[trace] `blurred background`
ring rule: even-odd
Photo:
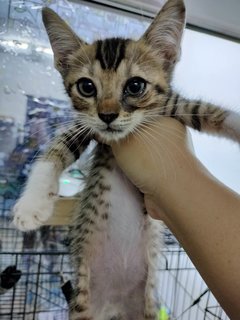
[[[53,55],[41,19],[41,7],[49,6],[68,22],[80,37],[89,42],[99,38],[118,36],[138,38],[146,29],[152,18],[165,2],[161,0],[142,1],[130,0],[69,1],[65,0],[0,0],[0,221],[0,272],[11,264],[22,270],[22,275],[18,283],[0,296],[0,319],[67,319],[67,303],[62,293],[61,284],[63,273],[71,279],[71,270],[68,254],[67,228],[44,227],[41,231],[25,235],[16,231],[11,224],[11,209],[23,186],[35,157],[43,151],[47,143],[56,135],[64,130],[66,122],[70,120],[70,103],[64,91],[61,79],[53,64]],[[240,2],[236,0],[225,1],[221,0],[187,0],[187,28],[185,32],[182,47],[182,57],[176,69],[172,86],[179,92],[187,97],[206,100],[240,112]],[[159,307],[162,311],[161,319],[228,319],[225,315],[180,246],[167,229],[165,259],[159,275]],[[240,193],[240,154],[238,145],[227,140],[196,133],[191,130],[196,154],[203,163],[218,179],[237,192]],[[60,180],[60,196],[72,196],[82,188],[86,155],[78,165],[74,165],[64,172]]]

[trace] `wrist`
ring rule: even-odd
[[[203,188],[208,188],[212,181],[216,182],[216,181],[202,164],[188,151],[184,151],[184,154],[177,156],[172,161],[172,166],[168,165],[165,170],[153,176],[153,184],[151,188],[151,201],[155,204],[155,208],[160,208],[165,214],[169,218],[181,208],[185,207],[189,204],[190,200],[194,199],[203,192]],[[163,215],[161,211],[161,216]]]

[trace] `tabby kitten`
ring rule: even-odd
[[[15,213],[14,220],[16,226],[23,231],[39,228],[52,214],[58,190],[58,179],[63,169],[75,161],[86,148],[91,140],[101,141],[96,146],[85,188],[81,195],[81,200],[73,213],[74,219],[72,226],[72,251],[76,264],[76,291],[72,300],[70,320],[134,320],[156,320],[157,304],[155,297],[158,263],[160,259],[162,224],[150,218],[145,211],[142,196],[120,170],[107,143],[120,140],[160,116],[173,117],[196,130],[210,132],[240,141],[240,116],[209,103],[187,100],[171,90],[171,77],[180,52],[180,44],[185,24],[185,8],[182,0],[169,0],[163,7],[142,37],[138,41],[116,38],[95,41],[92,45],[81,40],[59,16],[48,8],[43,9],[43,19],[54,53],[55,64],[62,76],[65,87],[76,113],[76,120],[71,129],[56,139],[45,154],[38,160],[33,169],[24,192],[14,209]]]

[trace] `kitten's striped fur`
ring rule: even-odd
[[[140,40],[136,41],[118,38],[98,40],[91,45],[85,43],[50,9],[43,9],[43,20],[53,48],[56,67],[62,75],[64,84],[76,112],[76,122],[70,130],[57,138],[34,168],[25,191],[15,208],[15,224],[22,230],[34,229],[49,218],[55,198],[51,196],[57,192],[56,184],[61,171],[78,158],[93,138],[101,142],[96,146],[89,174],[79,205],[75,210],[72,231],[72,253],[75,258],[77,278],[75,296],[72,300],[70,320],[109,320],[156,319],[157,305],[154,292],[157,280],[157,266],[160,256],[162,224],[149,218],[145,212],[142,197],[122,173],[115,162],[110,147],[102,143],[124,138],[130,133],[162,116],[172,117],[196,130],[224,136],[240,142],[240,116],[209,103],[198,100],[189,100],[172,91],[171,86],[172,73],[180,52],[180,44],[185,22],[185,8],[182,0],[169,0]],[[137,96],[126,94],[126,86],[133,77],[144,79],[145,83],[144,90]],[[90,97],[83,96],[79,90],[79,79],[90,79],[96,88]],[[38,183],[44,175],[44,184]],[[37,205],[39,197],[42,203]],[[31,198],[33,205],[29,204]]]

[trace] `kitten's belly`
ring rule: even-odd
[[[141,196],[138,192],[116,166],[112,172],[108,174],[106,182],[111,186],[110,195],[108,192],[106,200],[110,202],[108,226],[105,232],[99,236],[99,247],[95,252],[97,253],[92,262],[91,282],[95,289],[91,292],[95,295],[92,297],[99,306],[107,301],[126,305],[127,302],[134,305],[134,301],[129,302],[129,295],[132,299],[136,299],[137,306],[143,305],[144,291],[144,285],[146,273],[146,269],[144,244],[145,216],[143,213],[143,200]]]

